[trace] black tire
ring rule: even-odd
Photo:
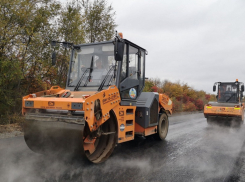
[[[157,128],[157,133],[153,136],[157,139],[160,140],[164,140],[166,137],[168,133],[169,123],[168,117],[166,113],[165,113],[161,114],[161,115],[159,119],[159,122]]]

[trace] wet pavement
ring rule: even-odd
[[[132,141],[120,144],[116,147],[111,157],[105,162],[101,164],[92,164],[84,159],[69,159],[65,156],[45,156],[34,153],[26,146],[23,137],[18,137],[3,139],[0,140],[0,181],[5,181],[9,182],[22,181],[28,182],[37,181],[45,181],[49,182],[58,181],[118,181],[126,182],[143,181],[202,181],[245,181],[245,167],[244,163],[245,159],[245,126],[243,125],[239,128],[224,127],[218,126],[209,126],[201,113],[196,114],[180,115],[173,116],[169,118],[170,122],[169,132],[166,141],[157,141],[152,137],[145,138],[139,137]]]

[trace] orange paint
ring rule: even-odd
[[[169,97],[165,94],[159,94],[159,104],[161,109],[162,107],[165,111],[170,112],[167,114],[172,114],[172,102]]]
[[[241,105],[241,107],[226,107],[205,105],[204,108],[204,113],[205,117],[212,116],[228,116],[237,117],[241,117],[243,121],[244,115],[244,105]]]
[[[118,106],[113,109],[113,110],[116,115],[117,120],[118,124],[118,143],[120,143],[132,140],[134,139],[135,125],[135,116],[136,106],[122,106],[118,105]],[[122,131],[122,129],[124,125],[124,129]]]
[[[115,114],[118,127],[118,143],[129,141],[134,139],[135,132],[139,134],[146,136],[156,133],[157,126],[146,128],[142,127],[135,122],[135,116],[136,106],[121,106],[120,104],[121,100],[119,91],[116,86],[111,86],[107,89],[99,92],[91,91],[86,92],[82,91],[76,91],[76,92],[63,89],[58,86],[54,86],[49,90],[36,93],[36,99],[29,95],[23,97],[22,108],[22,113],[25,114],[30,109],[64,110],[73,111],[84,111],[84,118],[88,125],[91,132],[96,131],[99,126],[100,126],[110,118],[111,118],[110,112],[113,111]],[[160,108],[168,114],[172,114],[172,102],[167,95],[163,94],[159,94],[159,112]],[[97,120],[94,113],[95,103],[96,100],[99,100],[101,108],[101,113],[102,117]],[[86,150],[93,151],[95,147],[85,139],[84,146]],[[80,103],[84,106],[80,109],[72,109],[72,103]],[[34,107],[25,107],[25,101],[34,101]],[[64,92],[71,92],[70,97],[67,98],[61,97]]]
[[[144,128],[139,125],[140,124],[135,123],[135,133],[141,135],[146,136],[151,135],[157,133],[157,126],[150,127],[148,128]]]

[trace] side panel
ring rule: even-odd
[[[152,92],[142,92],[142,93],[138,99],[136,104],[137,108],[136,109],[135,134],[137,134],[145,136],[151,135],[157,133],[157,129],[159,117],[159,112],[165,112],[168,114],[172,114],[172,102],[167,95],[163,94],[160,94]]]
[[[156,126],[158,123],[159,102],[159,95],[158,93],[150,92],[142,92],[138,99],[137,98],[136,107],[137,105],[136,114],[136,123],[140,125],[141,127],[146,128],[153,126]]]
[[[135,129],[135,114],[136,106],[118,106],[113,109],[113,110],[116,115],[118,124],[118,143],[121,143],[132,140],[134,139]]]
[[[119,91],[116,86],[110,86],[107,90],[103,90],[100,92],[96,93],[96,94],[91,96],[86,99],[85,99],[83,108],[84,110],[84,117],[89,126],[90,131],[94,131],[105,122],[110,118],[110,116],[109,112],[114,108],[118,106],[119,106],[120,100],[121,102]],[[96,114],[94,110],[95,108],[95,104],[99,99],[100,107],[98,111],[99,112],[101,112],[101,115],[98,120],[95,116],[95,114]]]
[[[140,124],[135,123],[135,134],[140,135],[146,136],[151,135],[157,133],[157,126],[150,127],[148,128],[144,128],[139,125]]]

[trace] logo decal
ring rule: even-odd
[[[119,111],[119,116],[124,116],[124,111]]]
[[[48,104],[50,106],[54,106],[55,104],[53,101],[49,101]]]
[[[120,126],[120,131],[124,131],[125,127],[124,123],[123,125],[122,123]]]
[[[129,94],[130,98],[135,99],[137,94],[136,91],[136,89],[132,88],[129,90]]]
[[[106,98],[105,97],[102,101],[104,105],[105,104],[114,100],[118,99],[119,97],[119,96],[115,94],[110,96]]]

